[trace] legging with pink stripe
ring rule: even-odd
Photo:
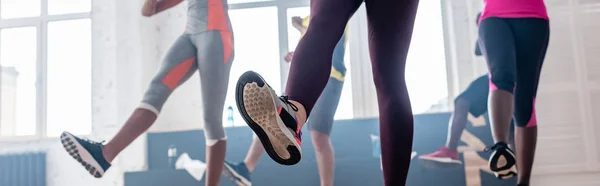
[[[369,45],[372,67],[379,105],[380,129],[384,181],[386,186],[398,186],[405,185],[411,158],[413,134],[413,118],[407,89],[405,81],[405,63],[412,35],[414,22],[418,5],[418,0],[365,0],[366,5],[369,35]],[[290,100],[299,101],[306,109],[306,113],[310,113],[313,107],[326,85],[331,71],[332,61],[332,54],[336,45],[343,33],[348,21],[363,2],[363,0],[311,0],[311,17],[310,24],[306,33],[299,43],[294,55],[286,90]]]
[[[548,44],[549,36],[549,23],[547,19],[531,18],[503,18],[491,17],[482,20],[479,27],[480,43],[482,47],[488,63],[490,76],[490,92],[498,89],[514,93],[514,117],[517,126],[524,127],[532,127],[537,125],[535,110],[535,101],[540,75]]]

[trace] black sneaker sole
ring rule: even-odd
[[[93,176],[97,178],[101,178],[103,176],[104,172],[100,165],[96,161],[90,153],[77,141],[73,135],[67,132],[63,132],[61,136],[61,141],[64,148],[69,154],[72,157],[76,160]]]
[[[511,149],[506,148],[504,149],[498,149],[493,152],[490,156],[489,162],[489,166],[490,170],[494,172],[495,176],[499,179],[508,179],[517,176],[517,171],[515,166],[516,164],[516,159],[514,154]]]
[[[301,147],[296,140],[294,135],[283,123],[278,121],[279,117],[275,102],[271,94],[271,89],[260,75],[252,71],[248,71],[241,76],[238,81],[236,87],[236,104],[243,118],[260,140],[268,155],[276,162],[283,165],[293,165],[298,163],[301,159]],[[245,104],[249,105],[248,109]],[[244,100],[244,97],[249,98]]]

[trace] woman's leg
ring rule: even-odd
[[[372,67],[379,105],[381,145],[384,180],[386,186],[394,186],[405,185],[411,158],[413,135],[413,116],[405,80],[405,65],[411,39],[419,1],[415,0],[366,0],[367,17],[369,26],[369,44]]]
[[[261,76],[254,72],[246,72],[240,77],[236,89],[236,96],[237,104],[242,116],[261,141],[270,157],[280,164],[293,165],[301,160],[301,128],[325,86],[331,69],[334,47],[341,37],[347,22],[362,2],[361,0],[311,0],[311,22],[306,34],[301,40],[295,52],[286,89],[287,96],[278,97]]]
[[[313,145],[315,149],[320,178],[320,186],[334,186],[334,178],[335,162],[334,151],[331,143],[330,136],[335,115],[341,97],[346,71],[344,62],[346,37],[343,35],[336,46],[332,58],[332,68],[329,80],[325,88],[315,104],[314,108],[311,112],[311,116],[307,124],[309,129],[311,130]]]
[[[423,162],[431,165],[435,167],[454,167],[463,163],[459,160],[459,153],[456,151],[462,134],[466,127],[468,122],[468,114],[471,113],[475,118],[487,112],[487,108],[489,85],[489,78],[486,74],[473,81],[466,90],[459,95],[454,101],[454,109],[448,125],[448,129],[446,145],[435,152],[420,156],[419,159]]]
[[[518,180],[518,184],[529,184],[535,153],[537,137],[537,124],[535,110],[535,99],[540,76],[541,69],[548,45],[549,35],[549,25],[547,20],[541,19],[526,18],[522,19],[511,19],[513,31],[515,35],[517,51],[517,80],[515,92],[515,111],[514,116],[517,124],[516,135],[517,156]]]
[[[163,105],[172,92],[180,85],[189,79],[196,71],[198,67],[196,63],[196,49],[187,35],[183,35],[172,45],[167,54],[159,71],[152,81],[144,96],[141,104],[133,113],[113,139],[105,145],[95,142],[81,139],[65,131],[62,136],[63,145],[69,153],[83,165],[90,173],[96,177],[101,177],[110,166],[110,164],[119,153],[130,144],[139,136],[150,128],[155,121]]]
[[[497,177],[504,179],[515,176],[516,171],[514,166],[516,162],[514,153],[508,146],[510,135],[510,126],[512,121],[513,105],[513,95],[516,79],[516,56],[514,36],[511,29],[511,25],[505,19],[492,17],[486,19],[481,22],[479,29],[480,40],[483,51],[487,59],[490,75],[489,113],[493,138],[495,143],[490,149],[493,153],[490,157],[490,169],[495,172]]]
[[[204,130],[207,144],[206,145],[207,168],[206,179],[206,186],[218,186],[221,177],[226,151],[226,138],[222,122],[223,112],[229,80],[229,76],[234,54],[233,49],[233,37],[232,32],[220,31],[208,31],[199,34],[195,34],[191,36],[198,50],[198,63],[203,101]]]
[[[312,112],[307,124],[312,134],[313,145],[315,149],[321,184],[321,186],[333,186],[334,180],[334,166],[335,160],[333,148],[330,139],[330,134],[334,120],[334,116],[338,106],[340,99],[343,86],[343,82],[335,78],[331,77],[323,92],[319,98]]]

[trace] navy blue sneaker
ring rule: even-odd
[[[499,179],[506,179],[517,176],[516,164],[516,160],[515,153],[510,149],[506,143],[500,142],[495,144],[491,147],[485,149],[484,151],[492,153],[489,159],[489,166],[490,170],[494,172],[495,176]]]
[[[100,142],[96,142],[85,139],[79,138],[75,136],[68,132],[63,132],[61,136],[62,145],[69,154],[76,160],[93,176],[97,178],[102,177],[107,170],[111,165],[111,164],[106,161],[103,155],[102,150],[103,146]]]
[[[224,171],[223,173],[233,179],[237,185],[241,186],[251,186],[251,182],[250,173],[245,163],[233,163],[226,161],[225,160],[224,167]]]

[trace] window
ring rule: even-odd
[[[47,121],[47,135],[52,136],[59,135],[62,131],[68,129],[71,133],[88,134],[91,132],[91,65],[91,19],[77,19],[75,20],[57,21],[48,23],[47,76]]]
[[[37,31],[35,27],[19,27],[17,28],[9,28],[0,30],[0,64],[2,67],[2,88],[0,93],[2,96],[0,99],[2,112],[1,119],[0,131],[3,136],[18,135],[34,135],[36,132],[36,117],[31,117],[36,115],[37,97],[36,98],[37,87],[36,89],[37,67],[36,60]]]
[[[406,71],[406,81],[410,96],[412,107],[415,114],[438,111],[442,110],[447,111],[448,98],[448,90],[446,72],[445,54],[440,1],[427,0],[420,2],[416,18],[411,44],[407,58]]]
[[[279,46],[278,29],[277,8],[272,6],[268,7],[230,10],[229,13],[232,24],[236,30],[243,30],[238,32],[234,32],[235,44],[235,58],[231,70],[228,91],[226,99],[224,116],[231,112],[227,110],[230,105],[233,109],[233,126],[247,126],[235,106],[235,88],[238,78],[245,72],[249,70],[255,71],[261,74],[273,89],[279,94],[281,93],[281,82]],[[224,122],[225,125],[231,122]],[[224,121],[228,121],[226,117]]]
[[[36,17],[40,16],[41,12],[40,13],[41,7],[41,0],[0,0],[0,17],[3,19],[26,18],[24,17]]]
[[[412,110],[414,114],[433,112],[448,111],[448,91],[445,58],[444,32],[442,28],[441,1],[430,0],[420,1],[417,13],[410,47],[406,63],[406,82],[411,101]],[[354,118],[369,118],[378,116],[377,107],[376,91],[372,83],[370,72],[371,68],[367,61],[370,61],[368,50],[368,25],[365,7],[363,4],[355,14],[356,17],[352,18],[349,26],[349,30],[351,37],[349,41],[352,57],[351,59],[355,77],[353,85],[354,109]]]
[[[91,5],[91,0],[0,0],[0,124],[0,137],[25,136],[57,136],[64,130],[68,130],[78,134],[89,134],[91,130],[91,21],[90,17]]]

